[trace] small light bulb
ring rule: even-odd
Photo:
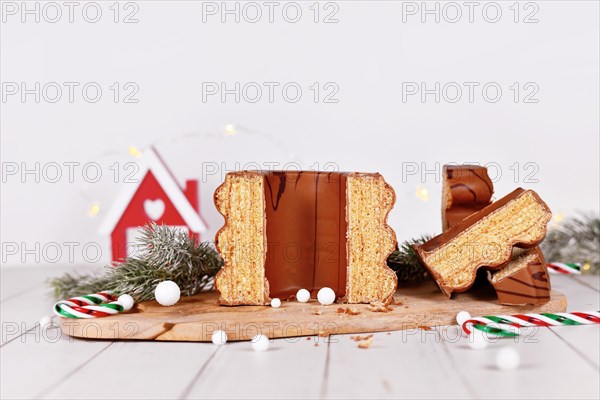
[[[557,213],[555,217],[556,222],[562,222],[564,219],[564,214],[562,213]]]
[[[136,158],[140,158],[141,157],[141,153],[139,149],[138,148],[134,146],[130,146],[128,150],[129,154],[134,157]]]
[[[92,204],[88,210],[88,215],[92,217],[93,217],[99,214],[100,210],[100,206],[99,203],[96,202]]]
[[[416,191],[416,197],[425,202],[428,201],[429,197],[429,192],[427,188],[419,187],[418,187]]]
[[[224,134],[227,136],[233,136],[237,134],[237,132],[234,125],[232,124],[226,124],[224,128]]]
[[[591,268],[590,262],[586,262],[583,267],[583,270],[587,271],[588,270]]]

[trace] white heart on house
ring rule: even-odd
[[[165,203],[160,199],[152,200],[148,199],[144,201],[144,210],[147,216],[154,221],[158,220],[164,213],[165,209]]]

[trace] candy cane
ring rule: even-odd
[[[469,319],[463,323],[462,328],[466,334],[470,334],[469,325],[477,329],[496,336],[507,337],[518,336],[520,328],[535,326],[542,326],[546,327],[551,326],[578,325],[600,324],[600,312],[589,311],[591,312],[554,313],[530,314],[522,314],[495,316],[474,317]]]
[[[60,301],[54,305],[53,310],[56,315],[69,318],[94,318],[117,314],[125,310],[123,305],[116,301],[116,296],[113,295],[111,291],[105,291]]]
[[[553,262],[546,264],[549,272],[553,274],[572,274],[581,275],[581,265],[578,263],[565,263]]]

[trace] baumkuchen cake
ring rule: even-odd
[[[224,266],[214,280],[220,295],[219,303],[225,305],[267,305],[271,297],[288,298],[302,288],[307,289],[314,298],[321,287],[331,287],[339,300],[351,303],[390,302],[397,285],[396,274],[386,266],[386,259],[396,246],[395,234],[387,224],[387,217],[395,201],[395,193],[379,173],[343,173],[304,171],[241,171],[228,173],[223,184],[215,191],[215,204],[225,220],[224,226],[217,232],[215,240],[217,248],[224,261]]]
[[[510,262],[500,270],[492,273],[490,280],[497,293],[498,297],[499,303],[507,305],[544,304],[550,300],[550,293],[551,287],[544,257],[538,246],[525,250],[515,248]]]
[[[445,165],[443,169],[442,210],[442,229],[446,230],[475,212],[479,211],[490,204],[493,193],[493,184],[487,173],[487,168],[481,166],[471,165]]]
[[[534,191],[519,188],[511,193],[481,210],[467,217],[446,231],[423,244],[414,248],[442,291],[449,296],[454,292],[462,292],[471,287],[475,279],[477,268],[499,269],[511,259],[513,247],[531,248],[540,243],[545,237],[547,224],[551,217],[551,213],[548,207]]]
[[[490,280],[497,293],[499,303],[507,305],[543,304],[550,300],[550,282],[544,258],[539,246],[526,250],[514,248],[510,261],[499,270],[490,274]],[[491,199],[493,192],[493,184],[487,173],[486,167],[467,165],[455,166],[445,165],[443,174],[442,217],[443,229],[446,230],[470,215],[479,211],[491,203]]]

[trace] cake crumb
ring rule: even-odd
[[[387,335],[391,335],[391,332],[387,332]]]
[[[337,313],[340,314],[355,315],[359,315],[360,313],[357,308],[352,307],[342,308],[344,307],[340,307],[337,309]]]
[[[393,299],[392,304],[393,305],[401,305],[405,304],[403,302],[399,300]]]
[[[318,343],[314,343],[314,347],[318,347],[320,345]]]
[[[358,335],[351,336],[350,339],[355,341],[356,342],[364,341],[369,339],[373,337],[373,334],[369,334],[369,335],[362,336]]]
[[[374,338],[370,337],[366,339],[359,342],[358,344],[358,348],[363,349],[368,349],[372,345],[373,339]]]
[[[428,326],[426,326],[422,325],[417,327],[422,330],[428,331],[432,330],[432,328]]]
[[[321,315],[322,313],[322,311],[320,309],[316,311],[313,313],[316,315]]]
[[[369,310],[373,312],[384,312],[384,313],[392,311],[392,307],[386,306],[384,303],[380,302],[371,302],[369,306]]]
[[[311,337],[307,337],[306,340],[309,341],[311,340]]]

